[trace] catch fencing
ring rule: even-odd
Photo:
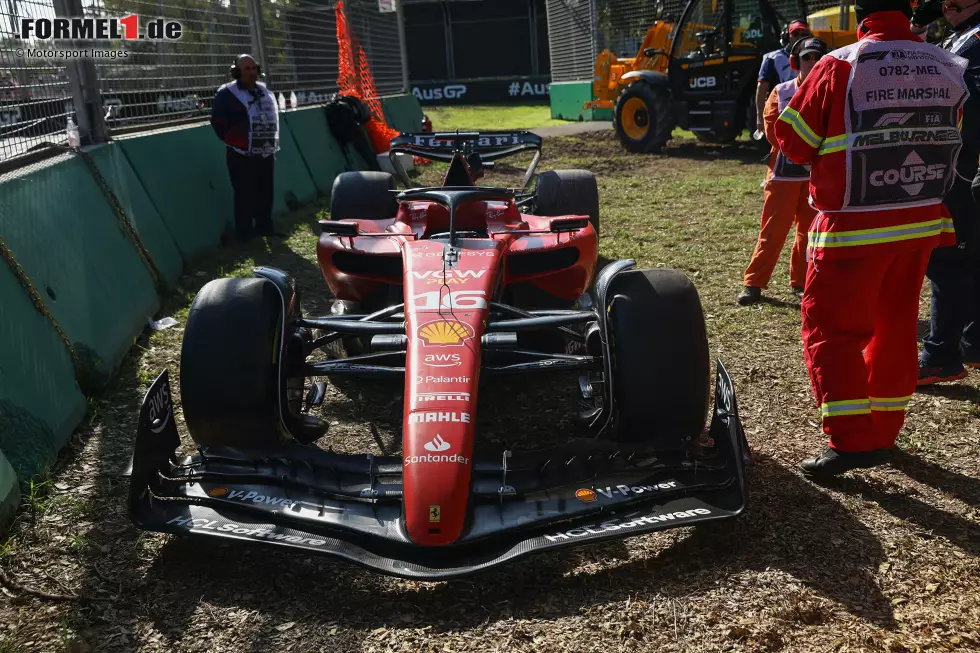
[[[66,144],[69,117],[78,125],[82,143],[101,142],[119,134],[208,119],[216,87],[230,80],[229,68],[237,54],[250,53],[261,63],[264,83],[289,107],[324,103],[337,89],[339,51],[336,34],[338,0],[0,0],[0,165],[7,169],[32,159],[31,152],[47,143]],[[400,7],[388,0],[343,0],[342,6],[354,36],[365,53],[379,95],[402,93],[408,89],[403,23]],[[138,15],[140,32],[145,32],[147,24],[160,18],[181,24],[180,40],[158,41],[148,39],[83,42],[21,40],[21,19],[64,17],[119,18]],[[100,57],[69,61],[51,54],[51,49],[100,49]]]

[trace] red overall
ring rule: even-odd
[[[764,203],[762,212],[760,233],[750,262],[744,274],[744,285],[766,288],[777,263],[787,235],[795,222],[796,228],[790,263],[790,284],[794,287],[803,287],[805,282],[807,231],[816,213],[809,205],[809,171],[789,161],[780,153],[774,149],[770,157],[764,187]],[[798,77],[777,85],[767,101],[763,117],[766,136],[772,144],[776,141],[774,128],[780,113],[798,89]]]
[[[832,52],[817,63],[775,125],[779,149],[796,163],[811,164],[810,196],[819,212],[808,233],[810,259],[802,305],[802,332],[806,362],[830,447],[847,453],[894,447],[918,375],[916,331],[919,295],[930,251],[941,244],[954,244],[952,222],[941,209],[941,201],[954,178],[955,160],[960,148],[959,122],[966,91],[963,77],[966,61],[921,41],[910,32],[908,19],[900,11],[875,13],[863,21],[859,42]]]

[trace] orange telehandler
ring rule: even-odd
[[[585,109],[613,108],[615,131],[624,148],[633,152],[656,152],[663,148],[675,127],[691,131],[701,140],[720,143],[731,142],[747,127],[755,124],[754,90],[763,55],[780,47],[781,29],[798,16],[807,16],[814,34],[834,49],[855,42],[855,32],[838,29],[839,8],[808,14],[804,0],[796,0],[797,15],[782,17],[768,0],[747,3],[740,0],[688,0],[679,21],[661,20],[663,5],[658,3],[656,18],[634,58],[618,58],[607,49],[597,57],[593,85],[593,100],[584,104]],[[851,7],[850,24],[855,24]]]

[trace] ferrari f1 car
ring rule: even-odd
[[[253,278],[222,278],[206,283],[194,300],[186,323],[180,368],[181,412],[198,451],[189,457],[176,454],[180,445],[167,373],[161,374],[143,400],[133,461],[129,510],[142,529],[260,542],[333,555],[394,576],[437,580],[485,569],[531,553],[738,516],[746,503],[746,447],[731,378],[718,362],[714,406],[709,426],[709,354],[700,300],[692,283],[680,271],[637,269],[633,260],[611,262],[596,274],[599,221],[597,180],[585,170],[539,173],[533,192],[527,190],[541,155],[541,139],[530,133],[496,133],[404,134],[392,140],[392,162],[407,189],[397,192],[392,175],[376,172],[343,173],[333,185],[330,220],[321,221],[317,258],[335,299],[327,316],[303,315],[298,287],[285,271],[260,267]],[[480,390],[497,375],[565,372],[581,394],[583,436],[548,448],[478,452]],[[391,377],[404,382],[401,453],[338,454],[316,447],[328,424],[317,415],[327,380],[342,377]],[[525,151],[535,153],[520,188],[476,185],[498,158]],[[442,187],[414,188],[398,164],[398,152],[450,163]]]

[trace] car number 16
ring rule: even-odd
[[[484,297],[486,291],[478,290],[463,290],[453,292],[431,291],[415,295],[412,299],[415,309],[426,310],[437,310],[441,308],[450,309],[487,309],[487,303]]]

